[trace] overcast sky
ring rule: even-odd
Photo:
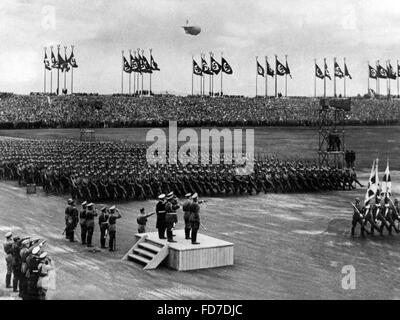
[[[213,51],[218,60],[222,51],[233,69],[234,75],[224,75],[224,92],[230,94],[255,95],[255,55],[264,62],[266,54],[271,62],[275,53],[283,61],[286,53],[293,78],[288,80],[288,95],[314,95],[314,57],[322,68],[324,56],[333,75],[333,56],[342,65],[344,56],[353,79],[347,82],[347,92],[352,95],[367,92],[367,60],[373,61],[390,59],[394,68],[400,56],[400,2],[395,0],[370,0],[348,1],[302,0],[256,1],[228,0],[212,1],[190,0],[71,0],[54,1],[34,0],[0,0],[0,91],[10,91],[24,93],[43,90],[43,46],[75,44],[75,54],[79,68],[74,71],[74,92],[119,93],[121,80],[121,50],[143,48],[148,56],[148,49],[153,48],[153,55],[161,70],[152,77],[153,91],[171,91],[183,94],[191,92],[191,55],[199,60],[200,52],[207,53]],[[198,36],[187,36],[180,27],[186,23],[187,18],[191,24],[200,26],[202,30]],[[259,77],[259,93],[264,93],[264,79]],[[333,93],[333,81],[327,81],[328,95]],[[338,93],[343,92],[343,80],[337,80]],[[318,79],[318,93],[322,95],[323,81]],[[273,79],[269,78],[268,92],[273,93]],[[284,82],[282,77],[278,80],[279,91],[283,91]],[[214,81],[216,88],[220,89],[220,75]],[[198,90],[199,80],[195,77],[195,90]],[[147,74],[144,81],[147,89],[149,80]],[[382,80],[381,93],[387,87]],[[392,91],[396,89],[396,82],[392,80]],[[126,76],[125,89],[129,82]],[[376,85],[371,80],[371,88]]]

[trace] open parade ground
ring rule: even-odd
[[[180,272],[161,266],[154,270],[146,270],[139,264],[120,260],[132,246],[137,229],[136,218],[138,210],[143,207],[149,212],[154,210],[156,200],[122,202],[117,204],[123,216],[118,225],[117,252],[105,250],[94,252],[79,243],[68,243],[62,235],[64,227],[64,209],[68,195],[62,196],[45,194],[39,186],[37,194],[27,195],[26,190],[14,181],[0,181],[0,205],[0,232],[5,233],[10,230],[21,235],[30,235],[47,239],[46,249],[55,261],[57,280],[55,289],[48,292],[48,299],[396,299],[400,298],[400,292],[395,279],[398,272],[400,238],[395,235],[382,238],[378,235],[364,239],[350,236],[352,212],[350,203],[356,196],[364,198],[365,188],[348,191],[278,194],[273,193],[236,197],[206,197],[207,202],[201,205],[202,221],[207,231],[200,228],[200,232],[235,244],[234,265],[220,268]],[[398,137],[400,128],[396,127],[352,127],[346,129],[348,147],[358,149],[356,163],[359,180],[365,185],[368,179],[371,158],[386,155],[387,149],[385,141],[390,137],[390,159],[399,159]],[[315,158],[316,131],[309,128],[258,128],[256,132],[255,144],[257,150],[282,157],[295,157],[302,153],[311,159]],[[79,137],[79,130],[54,129],[50,130],[31,130],[1,131],[2,139],[15,138],[52,138]],[[136,142],[144,142],[146,129],[96,129],[96,138],[124,139]],[[356,290],[345,290],[342,286],[342,268],[347,265],[355,266],[356,273]],[[391,164],[394,196],[400,192],[397,182],[400,178],[399,163],[393,160]],[[18,295],[1,287],[0,292],[2,298],[14,298]],[[147,231],[155,231],[155,217],[150,217]],[[178,214],[177,230],[183,228],[182,214]],[[5,265],[0,263],[0,276],[5,276]],[[95,228],[94,243],[98,243],[99,230]],[[373,152],[369,151],[371,145],[376,147]],[[1,251],[1,261],[5,257]]]

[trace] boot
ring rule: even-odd
[[[191,239],[190,234],[191,229],[189,228],[185,228],[185,239]]]
[[[11,274],[6,274],[6,288],[11,288]]]

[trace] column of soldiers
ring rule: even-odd
[[[100,230],[100,245],[104,250],[106,247],[106,239],[109,238],[109,251],[116,251],[116,220],[122,217],[118,209],[114,205],[109,208],[105,206],[102,207],[99,215],[94,203],[87,203],[87,201],[82,202],[80,212],[77,210],[74,199],[68,199],[68,204],[65,210],[65,221],[66,225],[65,228],[66,238],[71,242],[75,242],[74,235],[79,222],[81,237],[81,244],[89,247],[93,247],[92,241],[95,225],[95,217],[98,217],[98,221]]]
[[[382,196],[376,195],[375,199],[371,200],[364,206],[362,206],[359,198],[355,198],[355,204],[352,203],[353,209],[353,213],[351,235],[354,236],[357,225],[360,225],[360,235],[365,238],[365,234],[373,236],[375,231],[379,233],[382,237],[385,229],[388,233],[391,236],[393,229],[396,233],[400,233],[400,208],[398,199],[395,199],[393,203],[387,195]]]
[[[6,239],[3,246],[6,256],[7,271],[6,276],[6,288],[12,288],[14,292],[18,292],[19,297],[25,300],[45,300],[47,291],[49,288],[48,281],[51,271],[55,269],[53,262],[47,253],[42,248],[46,241],[41,239],[32,239],[28,237],[13,236],[12,232],[8,232],[5,236]]]
[[[71,199],[92,202],[107,201],[155,199],[156,195],[172,191],[181,198],[188,193],[195,193],[205,196],[218,196],[276,192],[282,193],[291,192],[314,192],[336,190],[353,189],[358,180],[354,170],[329,167],[319,168],[315,162],[298,160],[282,160],[274,158],[256,159],[253,173],[246,175],[238,175],[235,163],[224,162],[224,155],[209,154],[211,164],[197,164],[193,155],[193,162],[187,165],[179,164],[168,164],[149,165],[145,146],[124,143],[94,142],[83,142],[71,140],[0,140],[0,178],[17,180],[21,183],[35,183],[42,186],[45,192],[60,194],[71,193]],[[220,156],[220,164],[213,164],[216,158]],[[204,155],[199,154],[199,159]]]

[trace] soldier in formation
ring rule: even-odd
[[[383,197],[376,195],[374,199],[371,199],[363,208],[360,204],[360,200],[356,197],[355,204],[352,204],[354,210],[351,231],[351,235],[354,236],[357,224],[360,224],[361,236],[365,238],[365,233],[369,234],[373,236],[376,230],[382,237],[386,229],[391,236],[393,229],[396,233],[400,233],[400,219],[398,199],[395,199],[393,203],[387,194]],[[367,225],[370,225],[370,231],[367,230]],[[397,220],[397,226],[395,225]]]
[[[51,271],[54,270],[54,266],[48,254],[42,248],[46,242],[46,240],[38,239],[31,239],[31,237],[23,237],[15,236],[11,241],[12,235],[11,231],[6,234],[6,240],[4,244],[4,248],[7,254],[6,261],[8,270],[11,260],[11,267],[13,275],[12,287],[14,292],[18,292],[20,297],[24,300],[44,300],[46,297],[46,293],[50,286],[49,279]],[[11,275],[7,272],[6,279],[6,288],[11,288]],[[43,268],[45,264],[47,267]]]
[[[70,140],[1,140],[0,145],[0,169],[5,179],[28,181],[41,185],[46,192],[61,194],[70,193],[73,199],[84,199],[89,202],[127,200],[136,200],[153,199],[156,195],[173,191],[179,198],[188,193],[206,196],[216,196],[265,193],[310,192],[353,189],[356,176],[349,170],[344,170],[331,167],[318,167],[315,162],[298,160],[284,160],[273,158],[259,158],[254,160],[254,170],[247,175],[239,175],[234,160],[230,162],[224,160],[224,155],[209,154],[210,164],[196,164],[195,155],[190,155],[194,160],[188,164],[162,164],[152,165],[147,161],[146,146],[137,144],[102,142],[85,142]],[[220,164],[213,164],[218,157],[220,157]],[[199,158],[205,156],[200,151]]]

